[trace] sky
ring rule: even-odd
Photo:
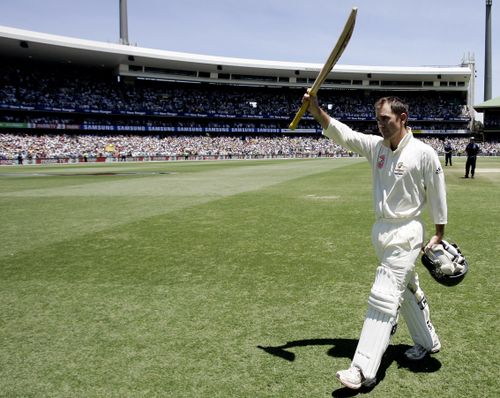
[[[129,42],[140,47],[200,54],[264,60],[302,62],[323,64],[334,45],[352,8],[358,7],[356,26],[349,44],[338,63],[342,65],[385,66],[458,66],[469,54],[475,57],[477,74],[474,104],[484,101],[485,0],[227,0],[128,0],[128,34]],[[112,43],[119,43],[119,0],[0,0],[0,25],[53,34]],[[492,98],[500,96],[500,0],[493,0],[491,15],[492,25]]]

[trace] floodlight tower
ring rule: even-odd
[[[484,95],[484,101],[491,99],[492,95],[492,74],[491,41],[491,14],[492,0],[486,0],[486,11],[485,34],[485,60]]]
[[[119,1],[120,17],[120,44],[129,45],[128,36],[128,27],[127,6],[127,0],[121,0]]]

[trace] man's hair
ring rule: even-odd
[[[399,116],[404,112],[409,117],[409,110],[408,105],[399,98],[394,96],[390,96],[388,97],[383,97],[377,100],[375,104],[375,109],[376,109],[382,106],[386,103],[388,103],[393,113]],[[405,127],[407,127],[407,120],[405,123]]]

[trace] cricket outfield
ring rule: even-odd
[[[88,165],[1,167],[0,172],[0,214],[2,219],[0,257],[0,359],[0,397],[166,397],[341,397],[345,392],[334,378],[335,371],[349,366],[367,308],[366,303],[376,266],[369,235],[373,219],[370,169],[364,158],[330,159],[98,164]],[[498,225],[500,218],[500,158],[479,158],[475,179],[463,179],[464,159],[456,157],[453,167],[444,167],[448,190],[449,222],[446,238],[459,243],[470,264],[470,271],[462,284],[447,289],[433,281],[421,264],[416,264],[430,305],[432,319],[443,344],[441,352],[414,366],[404,361],[402,354],[412,343],[403,321],[384,358],[377,385],[369,394],[374,397],[428,396],[445,397],[495,397],[500,387],[498,354],[499,329]]]

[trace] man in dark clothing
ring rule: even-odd
[[[474,178],[476,163],[477,156],[480,151],[479,145],[475,143],[475,141],[474,137],[471,137],[469,142],[465,149],[465,150],[467,154],[466,169],[465,178],[469,178],[469,171],[471,175],[471,178]]]
[[[452,165],[452,154],[453,148],[450,142],[450,141],[447,140],[444,145],[445,159],[445,166],[448,166],[448,163],[451,167]]]

